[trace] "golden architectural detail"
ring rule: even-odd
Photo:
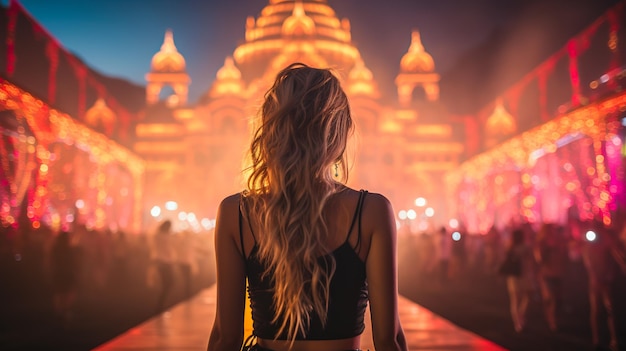
[[[299,40],[307,40],[323,57],[332,57],[334,62],[329,62],[334,66],[351,67],[359,56],[358,50],[351,44],[350,26],[347,20],[339,20],[336,16],[334,10],[324,1],[299,0],[275,2],[271,1],[268,5],[264,7],[259,18],[248,17],[246,24],[245,43],[237,47],[233,55],[236,62],[243,70],[248,71],[247,66],[257,67],[259,62],[263,62],[280,53],[289,44]],[[262,76],[264,72],[257,72],[257,76]]]
[[[148,104],[153,104],[158,102],[161,91],[165,86],[170,86],[174,91],[175,99],[170,99],[169,102],[177,106],[183,106],[187,103],[188,89],[191,80],[185,70],[185,59],[178,51],[174,43],[173,34],[171,30],[167,30],[160,51],[155,54],[152,59],[151,72],[146,75],[147,85],[146,98]]]
[[[416,128],[415,134],[419,136],[425,136],[446,138],[450,138],[453,136],[452,131],[452,127],[447,124],[434,124],[430,125],[421,125]]]
[[[410,106],[413,100],[413,94],[416,87],[422,88],[426,96],[429,101],[437,101],[439,98],[439,84],[440,76],[435,71],[434,61],[431,55],[426,52],[422,43],[419,31],[415,30],[412,33],[412,38],[410,46],[407,53],[402,58],[400,64],[400,72],[396,79],[396,84],[398,88],[398,98],[400,103],[404,106]]]
[[[302,62],[315,67],[334,67],[350,99],[350,105],[357,131],[346,152],[353,161],[349,185],[387,194],[397,208],[411,204],[418,195],[435,200],[444,196],[436,183],[443,179],[444,172],[454,168],[463,152],[462,144],[453,141],[454,136],[451,127],[445,126],[447,115],[435,106],[438,95],[439,76],[434,70],[434,59],[424,51],[418,32],[414,32],[412,43],[400,66],[400,73],[396,80],[400,100],[406,99],[410,102],[399,108],[382,101],[374,75],[351,40],[349,19],[339,19],[325,0],[270,0],[257,18],[250,16],[245,21],[245,39],[224,62],[209,90],[196,105],[185,108],[170,107],[174,121],[164,123],[156,120],[151,123],[149,115],[136,130],[146,144],[136,144],[136,150],[149,159],[146,175],[148,188],[157,189],[146,197],[146,208],[173,195],[171,189],[179,187],[174,200],[189,210],[212,217],[222,197],[241,190],[247,149],[255,126],[255,118],[265,92],[272,83],[277,72],[293,62]],[[441,122],[427,124],[419,123],[422,114]],[[416,86],[424,90],[423,96],[411,97]],[[171,150],[160,158],[153,150]],[[182,133],[165,134],[166,127]],[[445,208],[439,208],[439,214],[445,217]],[[169,181],[177,184],[160,184]],[[167,165],[173,166],[168,172]]]
[[[306,15],[303,5],[301,1],[296,1],[294,6],[292,15],[286,19],[283,23],[282,27],[282,31],[283,35],[292,36],[310,36],[315,34],[316,28],[315,23],[312,18]]]
[[[138,138],[151,137],[165,137],[180,136],[184,135],[184,129],[180,126],[173,125],[169,124],[153,123],[143,123],[137,125],[136,130],[136,135]]]
[[[426,52],[422,43],[420,34],[418,30],[413,30],[411,43],[407,53],[401,58],[400,66],[402,73],[431,73],[435,71],[435,65],[432,56]]]
[[[235,94],[235,95],[244,93],[244,83],[242,79],[240,70],[235,66],[233,58],[230,56],[225,59],[223,67],[219,69],[216,76],[217,78],[212,87],[210,93],[210,97],[214,98],[222,95]]]
[[[117,118],[114,112],[107,105],[103,98],[98,98],[92,107],[86,112],[85,117],[85,123],[96,130],[103,132],[107,135],[111,135],[114,129]]]
[[[346,89],[348,95],[353,96],[364,95],[373,98],[378,98],[380,95],[376,83],[373,79],[373,74],[365,65],[362,59],[359,58],[349,73]]]
[[[485,125],[485,134],[487,135],[486,142],[486,147],[491,147],[516,133],[517,129],[515,118],[506,110],[501,99],[497,101],[492,114],[488,118]]]
[[[153,56],[151,66],[153,72],[185,72],[185,59],[178,51],[174,43],[172,30],[167,30],[165,34],[164,41],[159,52],[158,52]]]

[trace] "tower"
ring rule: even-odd
[[[187,104],[188,87],[191,82],[190,78],[186,71],[185,58],[178,52],[174,43],[172,31],[167,29],[160,51],[153,56],[151,64],[151,70],[146,76],[147,83],[146,92],[146,100],[147,104],[153,104],[159,101],[159,96],[164,86],[170,86],[174,91],[174,95],[168,99],[168,104],[173,107],[176,106],[183,106]]]
[[[416,87],[423,88],[426,98],[430,101],[437,101],[439,98],[439,81],[440,77],[435,71],[434,61],[431,55],[426,52],[422,43],[419,31],[415,30],[412,33],[412,38],[410,46],[407,53],[402,57],[400,65],[400,72],[396,78],[396,83],[398,91],[398,97],[401,105],[407,107],[412,103],[413,94]]]

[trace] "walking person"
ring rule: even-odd
[[[390,203],[383,195],[353,190],[338,180],[340,168],[343,181],[347,180],[346,147],[352,125],[348,101],[337,79],[330,70],[312,68],[303,64],[292,64],[278,74],[274,84],[266,94],[260,113],[260,125],[255,133],[250,149],[252,163],[245,192],[226,197],[220,205],[216,222],[215,235],[217,279],[217,311],[207,350],[239,350],[242,346],[246,281],[252,309],[254,343],[248,350],[301,351],[323,350],[330,351],[360,349],[360,336],[364,329],[364,314],[369,302],[374,343],[377,351],[408,350],[398,314],[395,217]]]
[[[157,273],[160,280],[160,290],[158,294],[157,301],[156,312],[159,313],[166,307],[166,302],[172,291],[174,282],[174,267],[176,258],[175,253],[175,248],[171,230],[172,226],[172,222],[169,220],[164,220],[159,226],[153,240],[153,262],[156,266]]]
[[[603,349],[600,337],[600,322],[599,318],[602,307],[604,308],[606,319],[606,324],[609,334],[609,350],[618,351],[619,346],[614,311],[614,300],[612,289],[616,279],[626,273],[626,260],[624,256],[624,248],[619,241],[617,233],[610,228],[605,228],[600,221],[594,225],[595,238],[591,235],[582,245],[582,257],[588,276],[588,290],[590,306],[590,323],[593,343],[597,350]]]
[[[534,250],[534,254],[538,267],[538,279],[543,303],[544,313],[548,326],[551,331],[558,331],[558,323],[557,312],[561,306],[562,300],[562,283],[568,258],[568,252],[567,245],[561,231],[554,224],[548,223],[543,223],[538,234],[536,245]]]
[[[533,288],[534,274],[533,253],[531,247],[526,243],[525,232],[521,229],[514,229],[511,236],[511,242],[506,252],[504,260],[498,272],[506,278],[507,290],[510,303],[510,310],[511,316],[515,330],[519,333],[524,329],[526,321],[526,315],[531,293]]]

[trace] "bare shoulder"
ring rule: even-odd
[[[363,202],[363,219],[370,217],[371,218],[379,218],[382,216],[388,216],[390,213],[393,217],[393,211],[390,200],[386,196],[378,193],[368,193]]]
[[[225,211],[223,210],[229,211],[234,209],[238,209],[241,195],[240,193],[235,193],[224,198],[221,202],[219,206],[220,211]]]
[[[377,193],[368,193],[364,201],[362,211],[362,224],[365,231],[378,232],[380,231],[387,232],[393,227],[395,228],[395,218],[391,202],[384,195]]]
[[[392,206],[388,198],[383,195],[378,193],[368,192],[364,202],[368,205],[366,207],[364,204],[364,211],[376,211],[380,214],[385,213],[390,210],[391,210]]]
[[[220,226],[222,230],[223,229],[227,229],[237,223],[237,219],[239,208],[240,194],[238,193],[229,196],[223,199],[220,204],[218,208],[217,217],[217,221],[216,225]]]

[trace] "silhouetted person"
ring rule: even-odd
[[[531,292],[533,287],[534,272],[533,257],[532,249],[526,242],[524,230],[516,229],[512,233],[510,245],[506,252],[505,261],[511,266],[504,269],[504,264],[501,268],[501,274],[505,276],[507,285],[507,289],[509,297],[511,317],[516,331],[521,332],[525,326],[527,309]]]
[[[156,266],[161,285],[157,300],[157,312],[161,312],[166,305],[167,299],[172,291],[174,280],[175,249],[171,230],[172,224],[170,220],[164,220],[159,226],[153,240],[153,260]]]
[[[439,237],[437,242],[438,244],[438,266],[439,282],[443,284],[447,282],[449,277],[449,268],[452,251],[452,240],[451,236],[447,231],[445,227],[441,227],[438,233]]]
[[[501,261],[500,257],[501,243],[501,234],[497,227],[496,228],[495,223],[490,229],[485,236],[484,243],[484,269],[486,274],[493,274],[497,270],[497,266]]]
[[[538,265],[538,275],[542,298],[545,316],[550,330],[555,331],[558,329],[557,316],[557,309],[561,306],[562,298],[562,281],[568,256],[566,239],[562,235],[556,225],[549,223],[544,223],[539,231],[534,252],[535,258]]]
[[[615,351],[618,347],[618,341],[615,324],[613,297],[611,291],[615,280],[620,274],[620,267],[622,275],[626,273],[626,263],[624,259],[624,255],[623,248],[617,237],[617,234],[603,227],[602,223],[597,223],[592,227],[596,237],[591,233],[589,237],[583,238],[582,245],[582,255],[584,264],[588,274],[590,311],[590,323],[592,335],[592,341],[597,348],[601,348],[600,341],[600,324],[598,319],[600,310],[603,306],[605,310],[607,319],[607,326],[610,338],[610,348]]]

